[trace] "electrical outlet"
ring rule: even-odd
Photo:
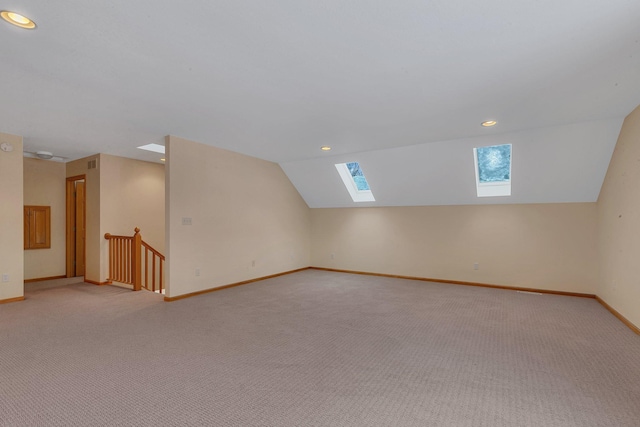
[[[9,282],[9,278],[10,279],[8,274],[2,274],[2,282]]]
[[[330,256],[331,259],[334,259],[335,258],[335,254],[333,253],[331,253]]]
[[[200,268],[196,268],[195,271],[195,276],[198,277],[200,276]]]
[[[479,270],[479,263],[474,263],[473,265],[473,269],[475,270]]]
[[[255,266],[256,261],[254,260],[252,260],[252,267],[256,267]]]

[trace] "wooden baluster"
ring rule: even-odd
[[[152,258],[152,282],[154,283],[154,287],[155,289],[155,285],[156,279],[155,280],[156,274],[156,258],[155,253]]]
[[[126,282],[131,282],[127,280],[127,272],[128,266],[126,254],[126,247],[128,242],[123,239],[121,239],[121,258],[120,258],[122,273],[122,279]]]
[[[123,279],[123,275],[122,277],[123,272],[122,267],[123,269],[122,258],[122,239],[118,239],[118,254],[117,258],[118,266],[118,277],[121,282]]]
[[[131,263],[133,279],[133,288],[135,292],[141,290],[141,285],[142,281],[141,276],[141,237],[139,233],[140,229],[136,227],[132,242],[132,246]]]
[[[126,250],[126,257],[127,277],[129,283],[134,284],[134,271],[133,273],[134,265],[134,261],[132,257],[133,247],[134,242],[130,239],[127,245],[125,246]]]
[[[146,247],[144,252],[145,254],[145,260],[144,264],[145,268],[144,267],[145,273],[145,279],[144,284],[145,282],[145,288],[147,289],[149,288],[148,283],[148,255],[149,251]]]
[[[161,257],[159,263],[160,267],[159,276],[160,277],[159,282],[159,292],[162,293],[163,289],[163,261]]]
[[[124,281],[131,284],[131,280],[129,278],[129,271],[130,263],[128,255],[128,247],[130,247],[130,242],[127,240],[122,239],[122,244],[123,251],[122,260],[124,277]]]
[[[124,278],[125,282],[130,283],[132,282],[130,278],[130,270],[131,264],[130,260],[129,253],[131,242],[128,240],[123,239],[123,256],[122,260],[124,269]]]
[[[126,251],[125,241],[122,239],[120,239],[120,249],[119,247],[120,252],[120,256],[118,257],[118,261],[120,265],[120,280],[122,281],[126,281],[126,265],[125,261],[126,257],[125,251]]]
[[[109,242],[110,263],[109,267],[110,275],[110,280],[114,280],[114,270],[115,272],[114,265],[114,243],[112,239],[110,237]]]
[[[122,282],[122,272],[123,274],[122,267],[122,259],[121,261],[122,255],[122,239],[118,239],[117,241],[118,245],[118,254],[117,258],[118,266],[118,280]]]

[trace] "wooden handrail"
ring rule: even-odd
[[[106,233],[104,237],[109,241],[109,275],[108,280],[132,285],[134,291],[141,290],[142,286],[149,290],[162,293],[164,286],[164,265],[165,257],[158,251],[142,240],[140,233],[140,229],[136,227],[134,236],[119,236]],[[142,273],[144,269],[144,284],[142,280]],[[149,282],[149,276],[151,276],[151,282]],[[144,262],[143,259],[143,250],[144,252]]]

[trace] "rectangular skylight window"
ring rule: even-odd
[[[376,201],[371,191],[368,183],[358,162],[348,162],[348,163],[335,164],[337,170],[354,202],[359,202]]]
[[[161,145],[153,143],[149,144],[137,147],[139,149],[165,154],[165,147]]]
[[[500,145],[474,148],[475,172],[476,177],[477,197],[511,196],[511,174],[512,144]]]

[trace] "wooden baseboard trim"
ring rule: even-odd
[[[244,281],[173,297],[164,297],[164,301],[171,302],[199,295],[218,291],[285,275],[309,269],[343,273],[375,276],[442,283],[469,286],[484,287],[505,290],[533,292],[556,295],[589,298],[595,299],[635,333],[640,335],[640,329],[608,304],[598,296],[594,294],[581,293],[561,291],[531,288],[507,286],[491,284],[472,282],[420,277],[367,272],[327,268],[311,266]],[[25,299],[23,297],[13,299],[0,301],[0,303],[19,301]],[[90,283],[98,284],[99,283],[84,280]]]
[[[310,269],[355,274],[404,279],[442,283],[460,285],[482,287],[506,290],[533,292],[548,294],[579,297],[590,298],[596,298],[596,295],[592,294],[570,292],[551,290],[533,288],[517,287],[491,284],[441,279],[399,275],[365,272],[318,267],[310,267]]]
[[[85,278],[84,281],[86,283],[93,284],[98,286],[102,286],[111,284],[112,283],[111,281],[99,282],[91,280]]]
[[[596,300],[602,305],[616,317],[636,334],[640,335],[640,328],[639,328],[613,308],[611,306],[598,296],[596,296]]]
[[[68,277],[65,275],[61,275],[59,276],[55,276],[38,278],[28,279],[24,280],[24,283],[30,283],[43,281],[52,280],[62,279]]]
[[[23,296],[19,297],[0,300],[0,304],[4,304],[16,302],[23,301],[25,300],[25,297]]]
[[[239,282],[199,291],[181,295],[173,297],[164,297],[164,301],[171,302],[195,296],[218,291],[238,286],[252,283],[268,279],[290,274],[301,271],[309,269],[309,267],[302,268],[284,272],[262,277]]]

